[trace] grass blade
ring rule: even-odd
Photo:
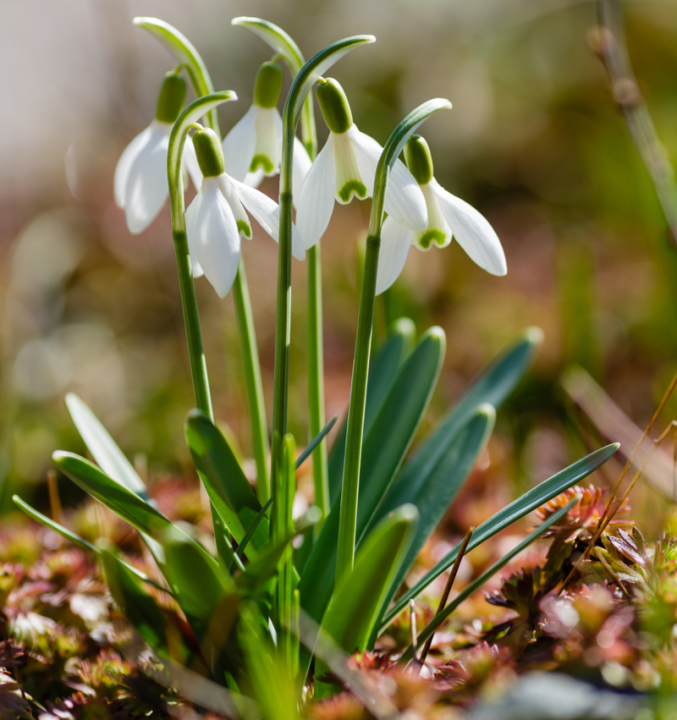
[[[539,484],[477,527],[466,551],[469,552],[483,542],[586,477],[608,460],[618,450],[618,444],[611,444],[599,449]],[[460,545],[451,551],[440,561],[413,587],[401,597],[395,605],[385,616],[381,624],[380,633],[406,606],[410,599],[414,598],[442,573],[452,565],[460,549]]]
[[[534,530],[521,542],[470,584],[450,603],[440,612],[436,614],[433,620],[418,636],[419,643],[424,642],[431,638],[444,621],[450,616],[457,607],[481,587],[523,550],[536,540],[553,524],[566,514],[579,501],[575,497],[571,502],[548,518],[545,522]],[[412,658],[412,648],[410,647],[401,658],[405,661]]]

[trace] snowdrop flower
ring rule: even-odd
[[[403,268],[410,247],[413,243],[418,249],[427,251],[434,245],[443,248],[450,244],[453,236],[474,262],[493,275],[502,276],[507,273],[505,256],[498,237],[489,223],[480,213],[465,202],[443,189],[434,178],[432,160],[428,145],[422,137],[413,135],[405,146],[404,152],[408,167],[419,185],[425,199],[428,219],[427,227],[415,231],[403,224],[393,214],[386,218],[382,228],[375,294],[380,294],[393,284]]]
[[[327,142],[311,167],[302,186],[297,206],[297,225],[306,249],[316,244],[326,230],[333,210],[335,200],[343,204],[349,203],[354,196],[362,199],[372,196],[376,168],[382,149],[376,141],[358,130],[353,122],[351,110],[346,97],[339,83],[332,79],[320,79],[316,92],[320,108],[330,132]],[[423,231],[427,224],[426,204],[422,193],[413,177],[401,161],[397,160],[390,173],[385,200],[385,209],[388,213],[413,231]]]
[[[223,150],[226,166],[231,176],[256,188],[265,176],[272,176],[279,173],[282,149],[282,120],[277,106],[282,85],[283,75],[281,68],[274,62],[266,62],[259,69],[255,82],[253,103],[245,115],[231,130],[223,141]],[[293,187],[300,189],[302,183],[311,165],[308,154],[301,142],[295,137],[293,153]]]
[[[193,134],[193,141],[203,179],[200,190],[186,212],[186,229],[194,278],[205,275],[220,297],[225,297],[232,285],[239,267],[241,235],[251,240],[252,230],[247,211],[253,216],[266,232],[277,241],[279,237],[279,206],[270,198],[226,173],[222,148],[216,133],[210,129],[200,129]],[[304,260],[305,252],[298,231],[292,225],[292,253],[297,259]]]
[[[114,182],[114,193],[116,204],[125,211],[128,229],[133,234],[138,234],[147,228],[159,213],[168,197],[167,161],[170,134],[174,123],[182,109],[186,92],[186,81],[175,71],[166,74],[159,93],[155,119],[144,131],[134,138],[124,151],[116,167]],[[197,188],[202,180],[192,143],[188,140],[184,147],[184,163]]]

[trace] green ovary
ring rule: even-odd
[[[342,203],[346,203],[350,202],[351,198],[355,196],[361,199],[365,198],[367,194],[367,190],[364,184],[358,180],[350,180],[338,191],[338,195]]]
[[[441,247],[445,244],[446,237],[445,233],[437,229],[428,229],[419,235],[416,240],[418,246],[425,250],[430,249],[433,243],[434,243]]]
[[[250,167],[250,172],[254,172],[260,167],[262,167],[265,173],[269,175],[274,171],[275,167],[273,163],[270,158],[262,154],[258,154],[253,157]]]
[[[247,238],[251,238],[252,233],[251,228],[245,221],[241,220],[237,220],[237,227],[240,233]]]

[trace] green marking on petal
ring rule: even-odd
[[[359,180],[350,180],[339,190],[338,195],[340,199],[343,203],[348,203],[354,195],[363,200],[367,195],[367,190],[365,185]]]
[[[445,233],[437,229],[429,229],[422,233],[416,240],[418,246],[425,250],[429,249],[432,245],[434,243],[441,247],[444,245],[446,238]]]
[[[266,174],[271,174],[274,170],[274,165],[270,158],[262,154],[258,154],[253,157],[250,167],[250,172],[255,172],[258,167],[262,167]]]
[[[243,220],[237,220],[237,227],[240,233],[246,237],[246,238],[250,239],[252,234],[251,228],[248,223]]]

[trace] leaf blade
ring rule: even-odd
[[[475,530],[466,551],[470,551],[503,529],[586,477],[593,472],[614,454],[618,448],[618,444],[611,444],[597,450],[536,486],[483,523]],[[452,564],[460,548],[459,544],[432,568],[418,583],[401,597],[394,607],[385,616],[380,628],[379,633],[405,608],[409,600],[415,597]]]

